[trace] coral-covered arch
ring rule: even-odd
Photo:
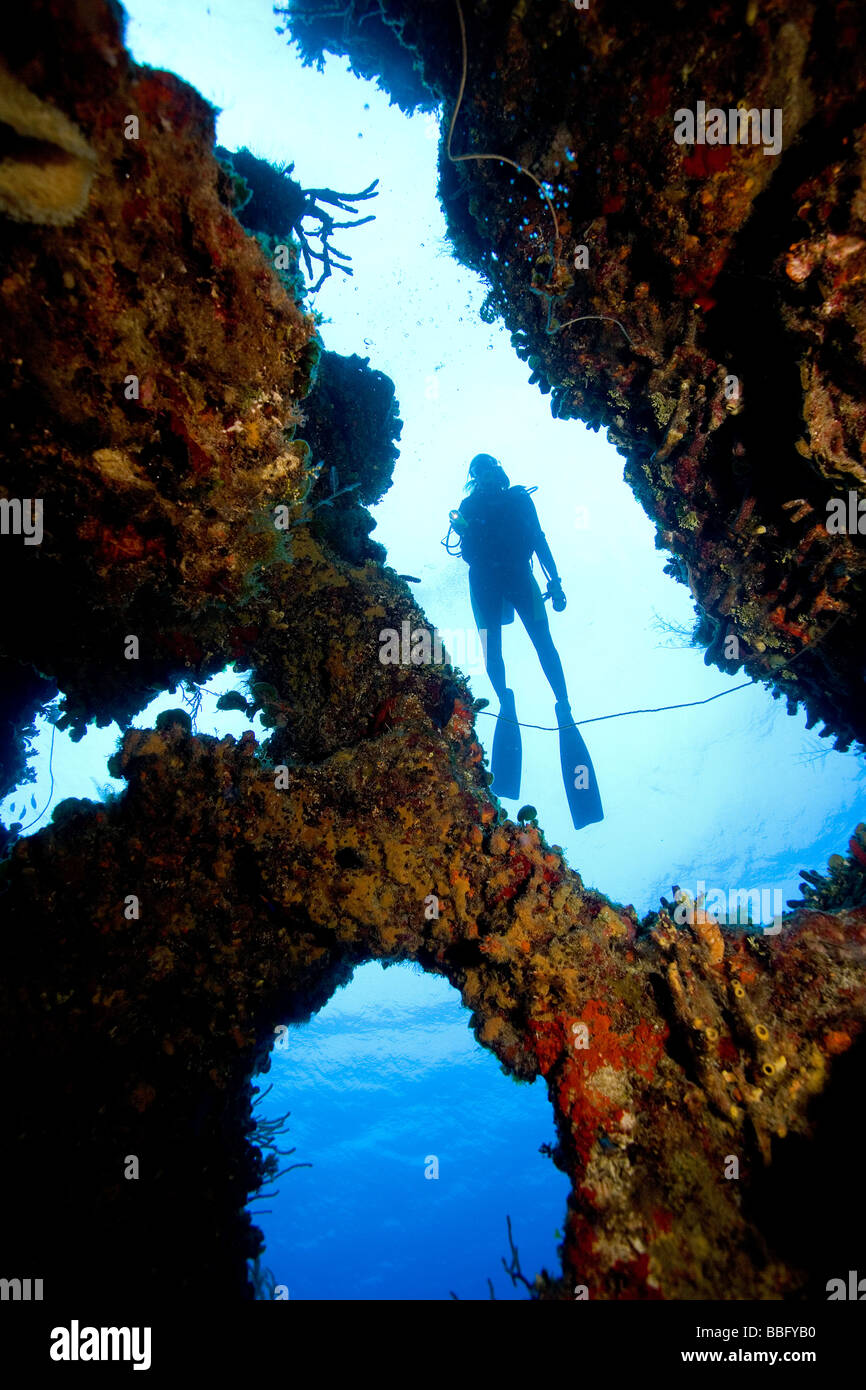
[[[5,879],[8,932],[5,1054],[29,1081],[17,1099],[24,1137],[7,1178],[31,1193],[42,1260],[61,1277],[71,1249],[82,1279],[78,1223],[98,1229],[99,1277],[105,1254],[135,1283],[141,1272],[127,1252],[147,1250],[146,1277],[185,1286],[191,1271],[174,1265],[172,1232],[182,1216],[225,1287],[243,1288],[243,1259],[257,1250],[242,1204],[257,1178],[255,1151],[242,1141],[245,1087],[284,1019],[306,1019],[363,960],[412,960],[450,980],[472,1012],[476,1036],[520,1079],[544,1078],[560,1134],[555,1158],[573,1182],[560,1270],[538,1279],[542,1297],[569,1297],[575,1284],[595,1298],[771,1297],[805,1291],[816,1271],[780,1259],[750,1202],[779,1150],[812,1134],[811,1104],[859,1038],[865,1000],[866,910],[797,913],[774,940],[720,931],[712,922],[681,928],[663,912],[643,921],[586,886],[535,828],[504,823],[487,791],[468,704],[457,690],[446,709],[429,707],[423,673],[412,671],[390,697],[388,716],[319,760],[272,762],[250,732],[239,741],[192,735],[183,719],[127,733],[111,767],[129,784],[123,797],[104,806],[64,802],[51,827],[17,846]],[[332,579],[333,648],[352,658],[352,602],[362,589],[343,565],[317,554],[318,574]],[[75,1203],[37,1201],[63,1129],[75,1139]],[[118,1154],[147,1154],[153,1180],[132,1199],[123,1191]],[[739,1182],[725,1176],[731,1155],[739,1162]],[[197,1162],[208,1180],[190,1193]]]

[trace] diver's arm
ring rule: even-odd
[[[546,597],[552,600],[554,611],[559,612],[564,610],[567,602],[553,556],[533,506],[533,513],[535,521],[536,535],[534,551],[548,577],[548,584]]]
[[[535,552],[550,580],[555,581],[559,580],[557,568],[545,536],[539,527],[538,536],[535,547]]]
[[[537,556],[549,578],[558,582],[559,578],[557,568],[542,528],[531,496],[524,493],[527,518],[535,537],[533,551]]]

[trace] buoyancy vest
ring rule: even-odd
[[[459,528],[461,557],[471,566],[494,569],[523,567],[530,561],[541,533],[540,524],[530,495],[526,488],[518,485],[503,491],[476,491],[464,500],[459,509],[459,514],[466,526]]]

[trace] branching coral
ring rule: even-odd
[[[329,188],[304,189],[291,175],[295,163],[273,165],[256,157],[246,147],[233,153],[219,146],[216,154],[231,167],[248,191],[248,198],[235,197],[235,210],[241,222],[252,230],[277,238],[296,235],[308,273],[312,277],[314,259],[322,265],[322,273],[310,292],[315,293],[336,268],[351,277],[350,257],[333,246],[330,239],[335,231],[360,226],[375,219],[373,214],[355,221],[338,222],[330,212],[318,204],[323,203],[357,216],[357,209],[352,205],[376,196],[378,178],[358,193],[339,193]],[[303,226],[308,220],[318,225],[314,234]],[[310,245],[311,234],[319,243],[321,251],[317,252]]]
[[[292,1156],[296,1151],[296,1147],[286,1150],[278,1149],[277,1144],[288,1131],[288,1122],[291,1112],[287,1111],[285,1115],[266,1120],[260,1117],[256,1119],[253,1135],[253,1140],[258,1147],[267,1154],[262,1165],[263,1177],[269,1181],[276,1181],[287,1173],[296,1169],[313,1167],[312,1163],[298,1162],[280,1168],[280,1158]],[[272,1088],[268,1087],[257,1096],[254,1107],[260,1104]]]
[[[861,823],[856,828],[849,842],[849,854],[845,856],[836,854],[831,856],[828,863],[829,873],[824,875],[811,871],[801,870],[802,899],[791,901],[788,905],[793,908],[806,907],[823,911],[836,911],[866,905],[866,824]]]

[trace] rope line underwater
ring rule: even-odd
[[[757,685],[761,682],[755,678],[705,699],[658,707],[619,712],[584,720],[561,726],[542,726],[509,719],[486,709],[476,711],[477,714],[484,714],[506,723],[547,732],[558,732],[563,728],[576,728],[586,724],[639,714],[654,713],[706,704],[751,685]],[[791,665],[795,661],[821,643],[829,634],[840,620],[841,615],[837,615],[824,632],[811,642],[803,646],[801,650],[786,660],[786,665]]]
[[[704,699],[652,708],[625,711],[589,718],[563,725],[553,726],[543,726],[516,720],[512,720],[487,710],[477,710],[475,714],[483,714],[506,723],[526,728],[549,732],[558,732],[562,729],[577,728],[584,725],[633,715],[654,713],[707,704],[741,689],[759,684],[754,680],[750,680],[730,689]]]
[[[455,0],[461,31],[462,59],[462,72],[457,101],[451,118],[446,145],[446,154],[451,163],[492,160],[505,163],[533,181],[546,202],[551,214],[554,230],[553,256],[557,265],[561,264],[560,257],[562,242],[555,205],[541,181],[528,169],[508,157],[492,153],[470,153],[455,157],[451,150],[453,134],[465,91],[468,69],[468,48],[464,16],[460,0]],[[542,290],[535,291],[548,299],[547,323],[545,329],[548,336],[552,336],[575,323],[594,320],[610,322],[618,326],[631,346],[637,351],[637,347],[622,323],[612,316],[595,314],[582,315],[554,325],[552,312],[554,299],[560,297]]]
[[[510,719],[485,709],[475,711],[475,715],[482,714],[508,724],[544,732],[560,732],[564,729],[578,728],[588,724],[636,715],[655,713],[704,705],[749,686],[759,685],[760,681],[753,679],[704,699],[657,707],[618,712],[555,726],[546,726]],[[49,795],[44,807],[31,821],[21,827],[20,833],[30,829],[39,822],[50,808],[54,792],[53,756],[57,729],[53,724],[48,767],[50,782]],[[790,665],[825,639],[840,620],[841,615],[837,615],[824,632],[788,659],[786,664]],[[219,693],[202,687],[198,692],[199,696],[207,695],[219,699]]]
[[[691,709],[693,705],[711,705],[714,700],[721,700],[723,695],[733,695],[735,690],[745,690],[747,685],[760,685],[760,681],[752,679],[733,686],[728,690],[720,690],[718,695],[710,695],[704,700],[686,700],[680,705],[659,705],[654,709],[624,709],[615,714],[595,714],[592,719],[575,720],[573,724],[525,724],[519,719],[506,719],[502,714],[494,714],[492,710],[484,709],[475,710],[475,714],[486,714],[492,719],[501,719],[503,724],[516,724],[522,729],[540,729],[543,734],[557,734],[562,729],[578,729],[583,724],[602,724],[607,719],[624,719],[631,714],[664,714],[665,710],[674,709]],[[840,612],[819,637],[815,637],[797,652],[786,660],[785,665],[790,666],[807,652],[818,646],[831,633],[841,617]]]

